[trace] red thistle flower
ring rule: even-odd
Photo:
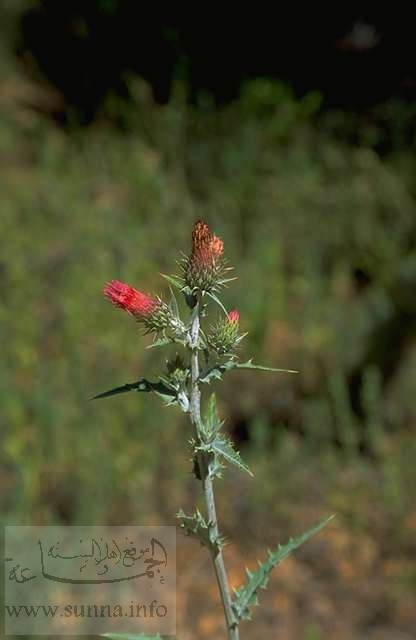
[[[204,221],[200,220],[195,223],[192,233],[192,249],[191,256],[185,261],[184,274],[186,283],[192,290],[197,288],[203,291],[212,291],[222,285],[221,278],[224,271],[224,264],[222,260],[222,256],[224,247],[222,240],[211,232],[207,224]]]
[[[106,285],[103,290],[104,295],[117,307],[133,315],[138,321],[143,322],[148,331],[159,331],[169,326],[170,322],[170,314],[169,309],[165,303],[159,298],[154,298],[138,291],[129,285],[114,279]]]
[[[192,255],[196,261],[200,261],[203,265],[211,264],[219,259],[223,252],[223,241],[219,238],[211,233],[207,224],[204,221],[200,220],[195,223],[192,233]]]
[[[122,309],[140,319],[148,316],[155,312],[159,305],[159,301],[151,297],[138,291],[129,285],[114,279],[106,285],[103,290],[104,295],[109,298],[112,303],[117,307]]]

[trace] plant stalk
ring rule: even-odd
[[[202,425],[200,405],[199,372],[198,343],[200,324],[200,307],[198,302],[194,312],[190,331],[191,375],[190,417],[195,430],[195,434],[198,444],[200,441],[200,434]],[[211,548],[214,567],[228,631],[229,640],[239,640],[238,624],[232,608],[232,603],[222,549],[216,550],[213,545]],[[213,482],[209,472],[209,462],[205,453],[199,452],[197,460],[203,488],[205,503],[211,538],[217,541],[219,533],[215,502]]]

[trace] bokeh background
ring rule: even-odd
[[[150,349],[130,318],[111,308],[100,292],[107,279],[118,278],[146,291],[167,291],[159,272],[172,273],[181,251],[189,251],[191,225],[202,216],[222,239],[239,279],[225,293],[226,306],[239,308],[247,335],[241,355],[272,366],[299,369],[297,376],[231,372],[217,391],[226,425],[255,474],[254,480],[230,470],[218,486],[223,533],[233,541],[225,550],[233,586],[243,580],[242,564],[254,565],[264,552],[330,513],[337,513],[335,522],[277,569],[253,621],[242,628],[243,638],[277,637],[283,640],[411,640],[416,630],[416,400],[416,43],[411,16],[381,9],[280,7],[278,17],[255,6],[228,13],[223,7],[149,8],[129,0],[2,0],[0,7],[0,183],[1,470],[2,519],[4,524],[172,524],[179,506],[189,511],[199,498],[187,450],[189,428],[182,413],[162,407],[157,398],[130,394],[92,403],[89,398],[100,391],[159,371],[162,354]],[[222,638],[222,622],[210,560],[197,543],[178,536],[178,639]]]

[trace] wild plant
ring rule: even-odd
[[[246,334],[240,332],[240,313],[236,310],[227,311],[221,298],[224,288],[235,279],[225,258],[223,241],[212,233],[205,221],[198,220],[193,227],[191,253],[180,260],[180,275],[163,275],[169,284],[170,298],[169,303],[158,296],[147,295],[120,281],[114,280],[105,285],[104,294],[113,304],[128,313],[143,326],[144,332],[153,335],[152,348],[176,345],[177,352],[174,358],[168,360],[165,371],[152,381],[144,378],[100,394],[95,398],[103,398],[131,391],[153,393],[160,397],[165,405],[179,407],[189,418],[191,427],[190,442],[193,474],[201,486],[204,502],[203,512],[197,507],[190,515],[179,509],[177,517],[180,528],[188,535],[197,538],[211,555],[223,609],[226,629],[230,640],[239,640],[239,622],[251,618],[253,607],[258,604],[259,590],[266,588],[271,570],[326,525],[332,517],[324,519],[304,533],[267,552],[266,559],[253,571],[246,570],[246,583],[231,591],[223,554],[225,539],[221,532],[217,515],[214,489],[226,466],[233,465],[244,473],[252,474],[227,434],[218,413],[215,393],[211,395],[201,413],[202,389],[222,380],[223,376],[236,369],[276,373],[296,373],[295,371],[257,365],[250,359],[244,362],[239,359],[238,348]],[[187,311],[187,317],[183,318],[174,290],[183,297]],[[208,318],[213,306],[218,308],[219,318],[209,324]]]

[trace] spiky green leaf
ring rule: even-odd
[[[197,538],[201,544],[210,548],[216,553],[224,546],[225,542],[224,538],[219,535],[214,536],[211,523],[208,523],[197,508],[192,516],[188,516],[181,509],[176,515],[180,523],[179,526],[184,530],[185,534]]]
[[[272,372],[276,372],[280,373],[281,372],[295,374],[299,371],[278,368],[268,367],[260,365],[253,364],[252,359],[250,359],[244,363],[238,363],[237,361],[235,368],[240,369],[253,369],[263,371]]]
[[[208,523],[197,508],[192,516],[186,515],[182,509],[175,515],[179,521],[179,525],[187,535],[197,538],[204,546],[210,546],[211,543]]]
[[[203,443],[198,446],[197,449],[205,452],[212,453],[217,457],[224,459],[227,462],[234,465],[242,471],[247,473],[252,476],[253,475],[249,468],[242,459],[238,451],[234,448],[233,444],[229,439],[216,435],[214,439],[207,443]]]
[[[295,550],[308,540],[315,535],[332,520],[334,516],[332,515],[324,519],[304,533],[294,538],[290,539],[288,543],[284,545],[279,545],[275,551],[268,551],[268,557],[266,561],[259,565],[258,569],[253,572],[246,570],[247,576],[247,583],[234,591],[235,597],[233,604],[233,609],[237,619],[251,619],[250,607],[257,605],[257,596],[260,588],[266,588],[271,570],[286,558]]]
[[[298,373],[298,371],[292,370],[268,367],[254,364],[250,358],[247,362],[241,363],[233,358],[223,363],[218,363],[211,367],[201,375],[199,379],[201,383],[209,383],[214,380],[219,380],[225,372],[235,369],[251,369],[270,372],[281,373]]]
[[[105,398],[132,391],[141,392],[153,392],[161,397],[166,401],[172,402],[176,400],[176,393],[161,381],[157,382],[151,382],[144,378],[132,383],[128,383],[99,394],[93,397],[92,400]]]

